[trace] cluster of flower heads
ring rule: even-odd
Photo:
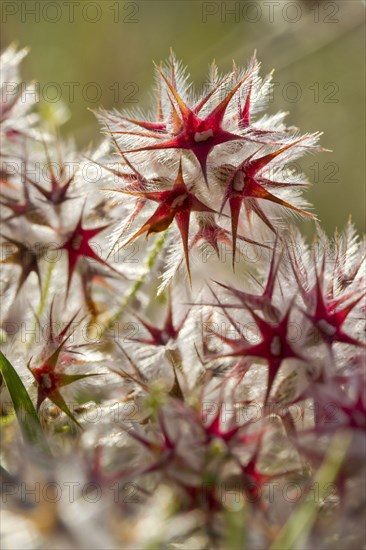
[[[220,547],[274,548],[302,505],[317,511],[306,524],[299,545],[334,549],[334,540],[356,547],[363,536],[357,528],[364,504],[358,488],[364,469],[366,414],[364,356],[365,250],[351,223],[330,241],[317,225],[317,237],[310,246],[291,223],[291,215],[314,218],[301,194],[308,182],[293,165],[301,155],[319,150],[317,134],[303,136],[283,123],[285,113],[261,116],[271,94],[271,76],[261,79],[255,55],[245,70],[237,67],[223,77],[213,63],[201,95],[192,90],[188,75],[172,53],[167,63],[156,67],[155,105],[151,112],[97,112],[106,137],[97,150],[78,153],[32,113],[30,87],[20,84],[17,67],[25,52],[9,48],[1,58],[1,114],[2,318],[1,350],[17,371],[36,406],[53,455],[48,459],[20,440],[6,387],[2,384],[1,415],[6,419],[2,470],[7,526],[22,517],[24,532],[20,540],[18,530],[2,528],[6,547],[53,548],[204,548]],[[343,453],[343,460],[336,466],[334,458]]]

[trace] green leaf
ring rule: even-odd
[[[23,437],[26,443],[40,448],[45,452],[50,453],[48,445],[37,414],[32,402],[20,378],[14,368],[0,350],[0,370],[2,374],[9,392],[17,418]]]

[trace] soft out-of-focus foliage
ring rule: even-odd
[[[295,547],[334,548],[362,546],[363,535],[360,525],[364,503],[359,488],[364,476],[366,410],[364,369],[365,249],[351,222],[330,240],[317,224],[315,241],[307,243],[293,223],[298,216],[314,224],[315,215],[303,195],[308,179],[290,166],[304,155],[321,151],[318,133],[305,133],[285,124],[283,113],[268,115],[265,110],[271,95],[271,75],[264,76],[255,54],[244,68],[235,64],[225,76],[213,62],[203,90],[194,90],[186,70],[171,51],[168,61],[155,66],[155,85],[149,110],[98,110],[104,136],[98,148],[79,152],[72,140],[63,141],[48,124],[33,116],[33,105],[26,102],[27,88],[20,86],[3,95],[1,123],[2,297],[2,350],[21,379],[37,410],[52,456],[21,437],[5,382],[2,386],[2,531],[4,548],[264,548]],[[11,47],[2,55],[2,89],[20,80],[16,67],[24,54]]]

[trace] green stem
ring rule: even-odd
[[[39,318],[42,314],[44,310],[46,303],[49,290],[52,277],[52,275],[55,265],[55,263],[50,263],[47,271],[46,276],[42,290],[41,295],[40,303],[37,312]]]
[[[102,332],[102,335],[113,327],[123,314],[127,305],[128,305],[135,296],[140,288],[142,287],[147,276],[155,264],[165,242],[168,231],[164,231],[155,241],[149,251],[145,261],[145,269],[138,279],[134,283],[125,295],[121,301],[118,309],[105,326]]]
[[[348,449],[351,442],[351,434],[343,433],[334,436],[329,446],[325,459],[316,474],[314,480],[314,486],[318,488],[318,499],[306,499],[301,503],[297,507],[279,533],[276,539],[271,546],[269,550],[295,550],[303,547],[310,532],[316,520],[319,511],[320,501],[325,497],[327,490],[335,481],[345,458]]]

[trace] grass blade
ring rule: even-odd
[[[0,369],[9,392],[14,408],[21,431],[25,442],[33,446],[36,446],[49,453],[49,448],[40,423],[37,413],[29,396],[20,378],[14,368],[0,350]]]

